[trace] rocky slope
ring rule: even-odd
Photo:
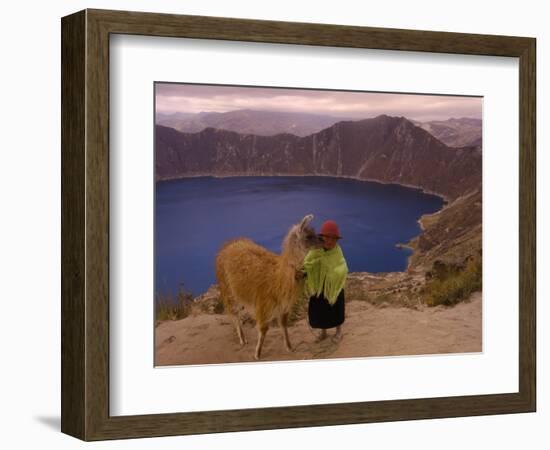
[[[422,268],[429,270],[435,261],[440,259],[449,264],[462,264],[468,257],[480,254],[482,246],[482,195],[481,186],[474,191],[458,198],[438,212],[430,215],[423,216],[419,221],[423,230],[421,234],[412,240],[409,245],[415,250],[409,261],[409,266],[413,268]]]

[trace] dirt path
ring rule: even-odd
[[[317,344],[313,332],[309,327],[306,319],[299,322],[288,330],[295,352],[289,353],[284,348],[281,330],[277,327],[270,328],[263,347],[262,361],[355,357],[475,352],[482,352],[482,309],[481,292],[476,292],[468,301],[449,308],[445,307],[425,308],[418,310],[391,306],[383,307],[360,301],[346,302],[346,320],[343,326],[344,338],[336,344],[330,338],[334,330],[329,330],[329,338]],[[252,324],[245,324],[244,331],[249,343],[244,348],[240,346],[231,320],[227,315],[201,314],[180,320],[161,323],[156,329],[155,365],[174,365],[243,362],[252,361],[257,337],[256,331]]]

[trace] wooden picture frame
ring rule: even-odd
[[[63,432],[84,440],[97,440],[300,427],[526,412],[536,411],[536,160],[536,107],[536,40],[532,38],[284,22],[100,10],[85,10],[63,18],[61,23],[62,41],[62,403],[61,428]],[[110,34],[122,34],[358,48],[515,57],[519,57],[519,133],[520,186],[519,197],[519,391],[514,393],[297,406],[125,416],[109,416],[109,38]]]

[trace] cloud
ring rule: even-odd
[[[418,120],[443,120],[453,117],[468,117],[481,118],[482,110],[482,97],[456,96],[429,94],[364,92],[287,88],[275,88],[167,83],[156,83],[156,104],[157,112],[171,113],[176,112],[224,112],[243,109],[310,113],[355,118],[366,118],[384,114],[400,116]]]

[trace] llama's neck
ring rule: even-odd
[[[295,248],[292,246],[284,246],[278,261],[279,266],[275,276],[278,280],[277,285],[279,289],[279,297],[285,305],[284,308],[288,308],[296,302],[301,292],[303,292],[303,279],[296,276],[303,263],[304,254],[301,254],[300,248]]]
[[[294,268],[297,268],[301,266],[303,262],[304,256],[303,250],[300,245],[296,245],[293,241],[291,231],[285,238],[283,244],[282,251],[280,257],[280,262],[282,266],[286,266]]]
[[[283,252],[279,259],[279,263],[282,269],[287,268],[295,270],[301,267],[303,262],[303,257],[295,252]]]

